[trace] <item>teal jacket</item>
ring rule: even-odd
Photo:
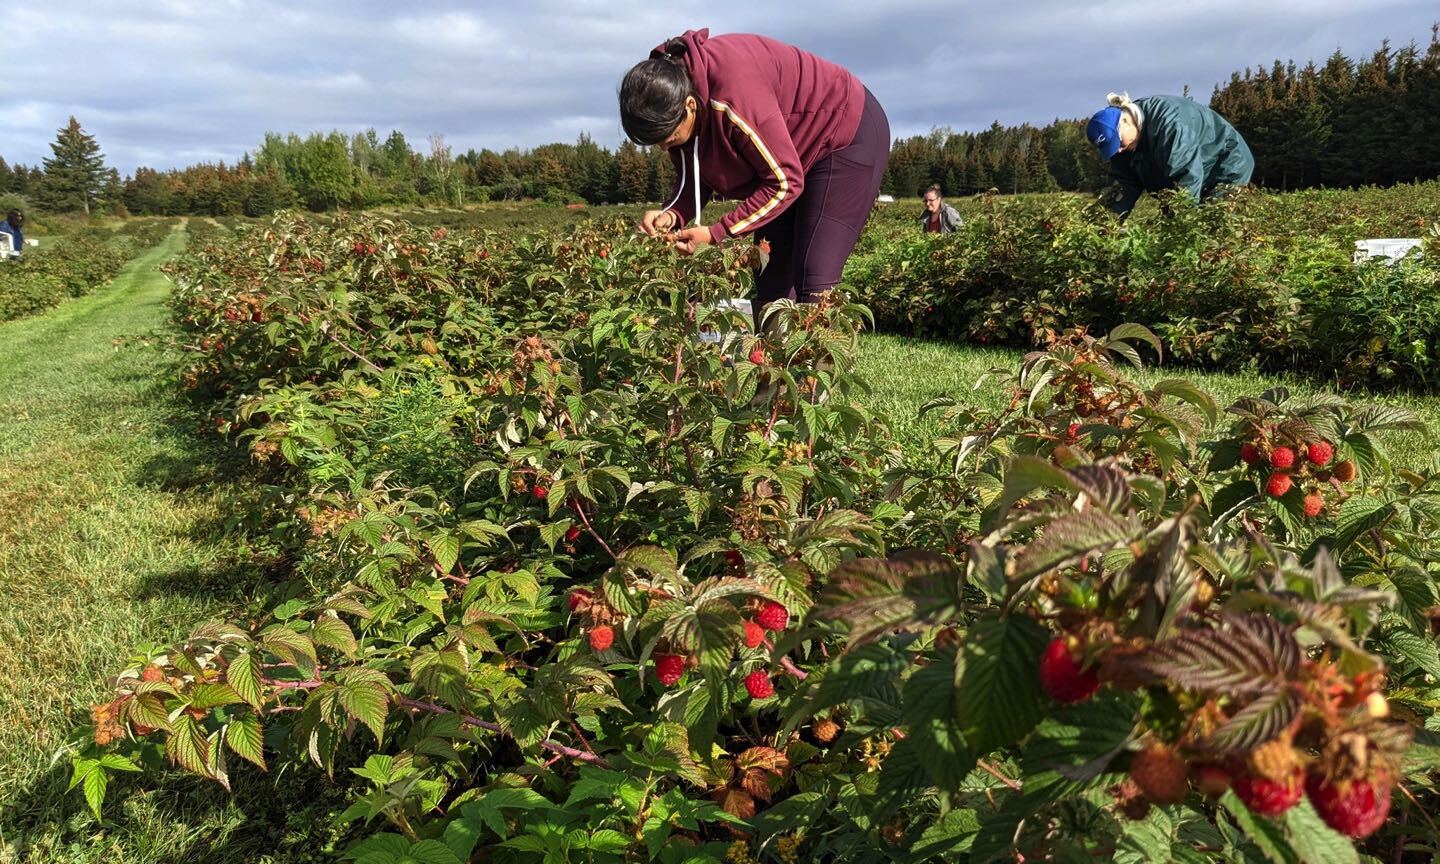
[[[1246,185],[1254,169],[1254,159],[1245,141],[1232,125],[1212,109],[1187,98],[1168,96],[1153,96],[1134,100],[1143,115],[1138,146],[1134,152],[1120,152],[1111,161],[1111,177],[1121,187],[1107,203],[1112,210],[1123,215],[1129,213],[1143,193],[1175,188],[1186,189],[1193,199],[1202,201],[1212,196],[1220,185]]]

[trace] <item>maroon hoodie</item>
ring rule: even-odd
[[[751,232],[777,217],[803,193],[805,173],[820,159],[850,144],[858,129],[865,102],[863,84],[842,67],[790,45],[754,34],[729,34],[710,38],[708,29],[686,31],[679,39],[684,48],[681,57],[698,93],[697,129],[690,142],[670,150],[678,178],[668,208],[674,210],[684,222],[690,222],[712,193],[743,202],[710,228],[713,241]],[[663,57],[667,46],[662,44],[650,56]]]

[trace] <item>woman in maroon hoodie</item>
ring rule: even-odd
[[[662,209],[645,212],[639,227],[648,235],[669,234],[681,254],[694,254],[700,247],[749,234],[770,241],[770,261],[757,280],[758,307],[783,297],[813,303],[835,285],[869,215],[887,165],[890,145],[888,120],[878,102],[853,74],[831,62],[771,38],[747,34],[710,35],[703,28],[666,41],[627,73],[620,88],[621,121],[627,136],[638,145],[660,145],[669,151],[678,177],[671,201]],[[699,224],[703,206],[713,194],[742,203],[712,225]]]

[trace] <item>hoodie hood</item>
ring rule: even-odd
[[[710,98],[710,72],[705,54],[700,49],[709,39],[709,29],[705,28],[700,30],[690,30],[657,46],[650,54],[651,59],[661,59],[669,57],[680,62],[686,69],[697,92],[697,96],[702,114]]]

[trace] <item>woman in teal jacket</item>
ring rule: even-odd
[[[1142,193],[1174,188],[1186,189],[1194,200],[1203,201],[1222,193],[1225,187],[1247,185],[1254,169],[1254,159],[1245,141],[1229,122],[1211,109],[1185,97],[1153,96],[1131,101],[1127,94],[1108,95],[1109,106],[1096,113],[1087,124],[1087,137],[1111,167],[1111,178],[1121,187],[1106,204],[1123,217],[1132,210]]]

